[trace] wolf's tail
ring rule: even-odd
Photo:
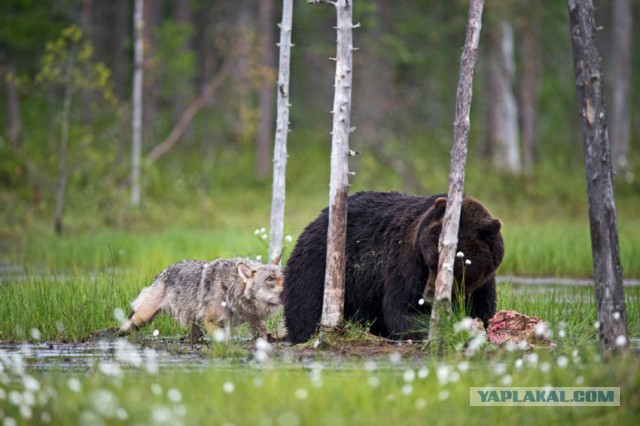
[[[160,274],[151,285],[142,289],[139,295],[132,303],[128,321],[120,328],[120,332],[127,333],[133,328],[138,328],[146,324],[151,321],[162,307],[165,298],[166,288],[165,282],[162,278],[164,274]]]

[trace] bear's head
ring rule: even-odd
[[[501,233],[501,222],[492,216],[488,210],[478,201],[469,197],[464,197],[462,203],[458,236],[457,252],[464,255],[455,258],[454,271],[455,286],[464,286],[464,294],[469,295],[485,283],[496,271],[504,256],[504,245]],[[427,210],[420,221],[417,244],[429,271],[428,279],[425,290],[425,297],[429,300],[433,299],[435,291],[435,283],[438,270],[439,247],[439,241],[447,200],[443,196],[436,199],[432,207]]]

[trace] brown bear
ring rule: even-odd
[[[438,263],[438,243],[446,202],[446,194],[427,197],[412,196],[394,192],[360,192],[348,198],[345,299],[344,314],[346,319],[370,325],[370,331],[380,336],[398,338],[424,338],[424,319],[421,327],[419,319],[429,315],[431,309],[427,298],[432,295]],[[502,260],[504,252],[500,221],[494,218],[481,203],[469,197],[464,197],[461,209],[458,248],[464,255],[456,258],[454,273],[456,283],[462,283],[468,315],[481,318],[486,323],[496,310],[496,293],[495,272]],[[294,343],[304,342],[317,332],[322,310],[328,222],[327,208],[301,234],[285,268],[285,284],[283,295],[285,320],[289,340]],[[453,293],[462,294],[459,287]]]

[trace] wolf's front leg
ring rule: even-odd
[[[267,331],[266,326],[263,321],[252,321],[250,324],[252,335],[256,338],[261,337],[265,339],[269,340],[269,335]]]

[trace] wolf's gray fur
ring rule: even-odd
[[[120,329],[120,333],[128,333],[133,327],[137,328],[151,321],[158,312],[162,311],[170,314],[184,327],[191,326],[191,337],[196,339],[202,336],[201,323],[209,333],[222,324],[228,334],[231,326],[249,322],[253,335],[267,337],[266,328],[263,321],[277,310],[282,304],[280,297],[284,283],[284,278],[277,260],[272,264],[265,265],[248,259],[217,259],[211,262],[195,260],[186,260],[171,266],[160,273],[149,286],[144,288],[131,305],[131,313],[128,320]]]

